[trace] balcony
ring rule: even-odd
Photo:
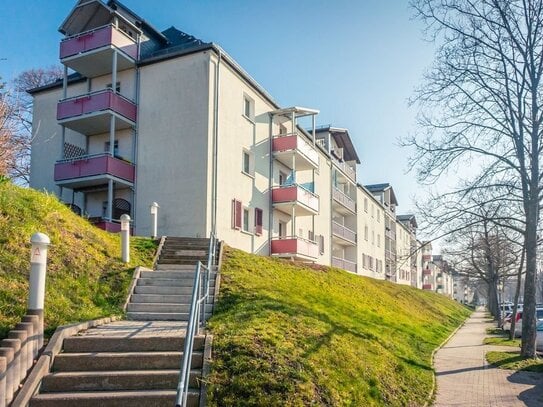
[[[357,271],[357,264],[354,262],[345,259],[334,257],[332,257],[332,266],[335,267],[354,273],[358,272]]]
[[[271,254],[280,257],[285,257],[300,260],[310,260],[314,261],[318,256],[319,251],[318,244],[315,242],[298,237],[284,237],[271,239]]]
[[[352,181],[350,182],[356,183],[356,173],[355,169],[350,166],[350,165],[343,161],[340,161],[332,157],[332,161],[336,167],[340,170],[339,174],[340,182],[343,181],[341,178],[345,178],[345,181]]]
[[[427,275],[431,275],[432,274],[432,270],[428,269],[424,269],[422,270],[422,274],[423,276]]]
[[[113,52],[118,51],[117,66],[117,71],[134,68],[138,55],[138,46],[135,40],[125,33],[112,25],[107,25],[63,39],[60,44],[60,59],[63,64],[86,77],[90,78],[112,73],[112,68]]]
[[[105,184],[109,179],[128,185],[133,185],[135,178],[135,167],[132,163],[113,157],[107,153],[91,155],[78,157],[71,159],[56,161],[54,172],[54,179],[57,184],[67,188],[78,189]]]
[[[332,188],[332,192],[333,202],[336,203],[335,208],[336,211],[343,214],[356,214],[356,202],[351,198],[340,190],[336,188]]]
[[[423,283],[422,288],[425,290],[432,290],[432,284],[424,284]]]
[[[116,130],[126,129],[135,125],[137,112],[136,104],[118,93],[114,93],[112,89],[105,89],[99,91],[65,99],[59,101],[57,108],[57,119],[59,123],[75,131],[86,135],[101,134],[109,131],[112,115],[116,116],[115,125]]]
[[[332,224],[332,232],[333,236],[339,238],[339,244],[352,246],[356,244],[356,232],[353,231],[345,226],[333,221]]]
[[[319,212],[319,196],[298,185],[294,184],[295,185],[277,187],[272,189],[272,200],[274,208],[282,211],[290,215],[294,212],[294,216],[302,216],[317,215]]]
[[[422,260],[423,262],[427,262],[432,261],[432,255],[428,255],[424,254],[426,255],[422,255]]]
[[[285,135],[275,136],[272,141],[272,145],[274,156],[274,158],[289,168],[294,169],[299,171],[304,170],[318,169],[319,165],[319,154],[313,145],[305,141],[304,138],[297,134],[289,134]]]
[[[89,218],[89,222],[90,222],[95,226],[101,229],[109,232],[116,233],[121,231],[121,226],[119,222],[111,221],[101,217],[91,217],[93,218]]]

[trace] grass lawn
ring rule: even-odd
[[[220,298],[209,325],[214,335],[214,354],[209,384],[208,402],[210,406],[242,405],[251,406],[347,405],[356,406],[423,406],[432,385],[433,371],[430,360],[432,351],[470,314],[470,310],[440,295],[404,286],[354,275],[333,268],[303,265],[245,253],[234,249],[227,249],[223,266]]]
[[[47,333],[51,333],[59,325],[122,313],[122,308],[135,265],[151,265],[156,246],[154,240],[143,238],[132,238],[131,263],[126,265],[120,261],[120,236],[105,232],[91,225],[84,219],[76,215],[55,197],[27,188],[16,187],[4,179],[0,179],[0,338],[4,337],[9,329],[19,321],[26,311],[30,265],[30,236],[37,231],[45,233],[52,239],[49,251],[46,285],[45,321]]]
[[[520,371],[543,372],[543,359],[538,359],[524,358],[520,356],[520,351],[514,352],[504,352],[492,351],[486,353],[486,358],[489,363],[501,369],[513,370]]]
[[[503,346],[520,347],[520,343],[521,341],[520,339],[516,339],[510,340],[508,336],[502,336],[498,337],[489,337],[484,339],[483,343],[487,345],[496,345]]]

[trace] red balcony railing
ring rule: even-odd
[[[422,261],[427,262],[427,261],[431,261],[432,259],[432,255],[422,255]]]
[[[272,191],[272,201],[274,204],[291,203],[301,206],[310,212],[316,214],[319,212],[319,196],[298,185],[294,184],[295,185],[275,187]]]
[[[356,243],[356,232],[353,231],[345,226],[333,221],[332,224],[332,231],[333,235],[339,237],[352,243]]]
[[[332,187],[332,195],[334,200],[352,212],[356,212],[356,202],[351,198],[347,195],[338,189],[334,187],[333,189]]]
[[[294,152],[295,165],[297,170],[308,168],[318,168],[319,164],[319,155],[315,147],[307,142],[299,134],[290,134],[286,135],[275,136],[272,141],[273,152],[278,156],[282,153],[289,152]],[[292,163],[292,155],[280,160],[282,162],[290,168],[294,169]]]
[[[284,237],[280,238],[274,238],[271,242],[271,254],[287,257],[291,257],[307,259],[317,259],[319,250],[317,243],[309,240],[298,237]]]
[[[113,46],[126,54],[135,60],[137,59],[138,48],[134,39],[112,25],[107,25],[66,38],[61,41],[60,48],[60,60],[66,58],[104,47]]]
[[[425,290],[432,290],[432,284],[423,284],[422,288]]]
[[[432,270],[428,269],[423,269],[422,272],[423,275],[430,275],[432,274]]]
[[[345,259],[334,257],[332,257],[332,266],[335,267],[343,269],[350,272],[355,273],[357,272],[357,264],[354,262]]]
[[[57,104],[57,120],[63,120],[78,117],[87,114],[106,110],[110,110],[120,115],[133,122],[136,121],[137,108],[135,103],[117,93],[114,93],[112,89],[103,90],[62,100]]]
[[[55,164],[54,175],[55,181],[64,181],[87,177],[103,175],[110,175],[133,183],[135,179],[135,169],[134,165],[123,160],[112,157],[107,153],[92,155],[79,157],[72,159],[59,161]]]

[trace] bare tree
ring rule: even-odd
[[[5,151],[5,157],[1,157],[7,176],[20,183],[27,184],[29,180],[30,170],[30,149],[32,138],[32,98],[27,94],[27,90],[53,82],[62,77],[63,72],[60,67],[53,66],[45,69],[33,69],[23,72],[13,80],[11,90],[2,93],[2,111],[5,131],[1,138],[9,149]]]
[[[537,234],[542,196],[542,171],[540,156],[542,152],[543,90],[541,81],[543,73],[543,0],[411,0],[419,18],[426,24],[427,32],[439,45],[433,66],[425,76],[424,84],[417,92],[414,101],[420,108],[420,123],[425,132],[405,142],[417,148],[412,164],[418,166],[420,179],[431,181],[450,169],[471,166],[481,175],[464,187],[464,191],[481,188],[506,187],[516,192],[521,201],[524,240],[526,253],[526,271],[521,354],[526,357],[536,357],[535,341],[536,335],[536,276]]]

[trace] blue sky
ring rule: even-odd
[[[362,163],[358,168],[359,182],[364,184],[390,182],[393,186],[399,201],[398,213],[412,212],[414,196],[424,197],[425,188],[417,185],[414,174],[406,174],[409,151],[396,145],[398,137],[415,132],[414,109],[408,108],[407,101],[433,59],[433,45],[424,41],[419,22],[413,20],[406,0],[333,0],[260,1],[194,0],[124,0],[123,3],[160,30],[173,26],[204,40],[218,43],[283,106],[299,105],[319,109],[317,124],[328,124],[349,129]],[[5,82],[27,69],[58,64],[58,49],[61,36],[56,30],[77,1],[73,0],[20,0],[16,2],[4,2],[0,30],[0,75]]]

